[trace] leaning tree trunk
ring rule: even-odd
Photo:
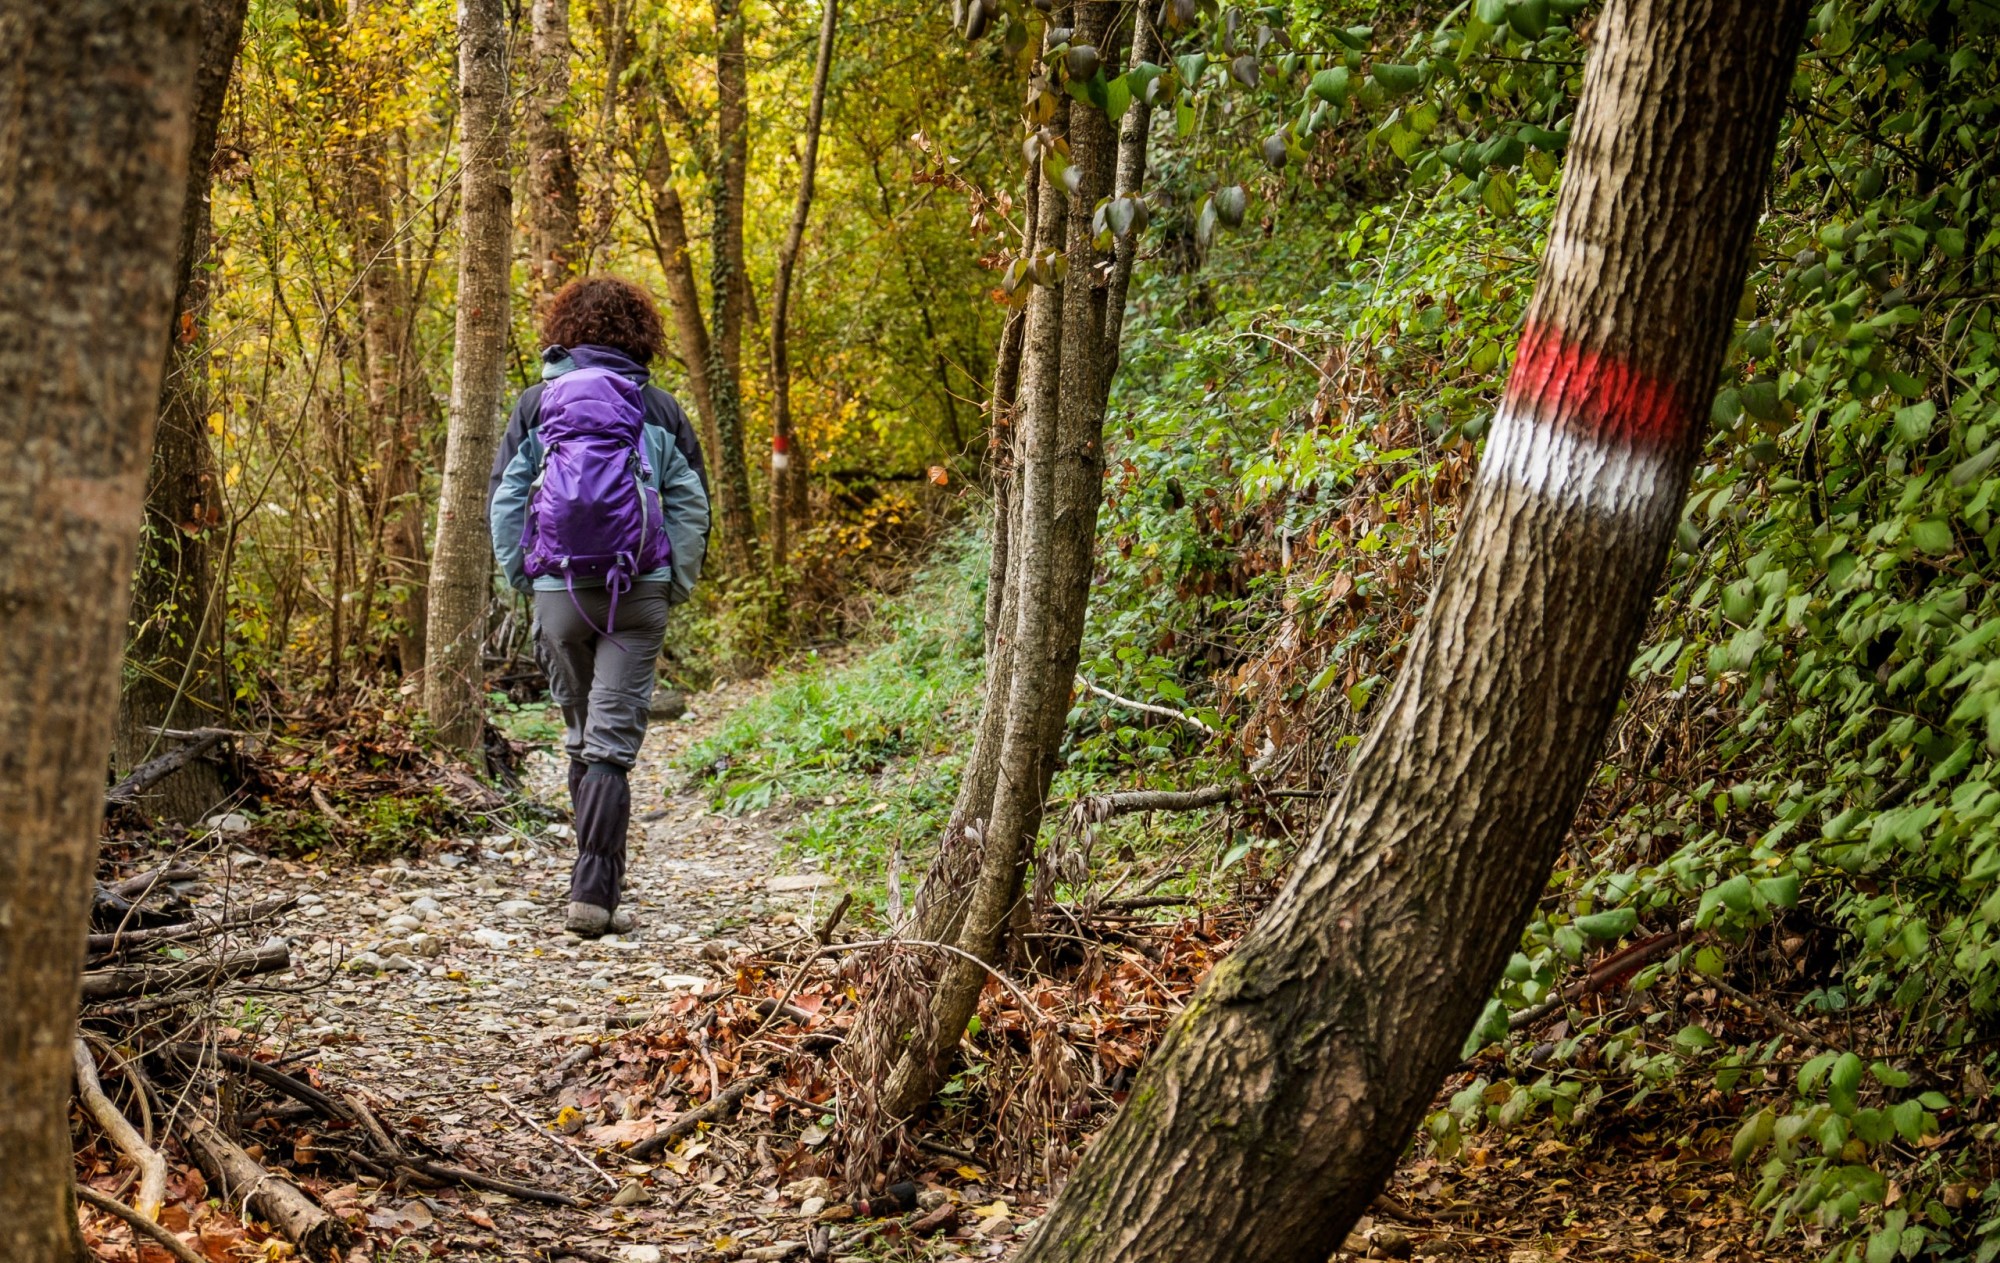
[[[1102,484],[1102,423],[1117,350],[1106,314],[1111,293],[1122,294],[1133,251],[1114,252],[1107,277],[1091,221],[1101,196],[1133,192],[1144,165],[1125,166],[1133,187],[1114,185],[1121,166],[1119,138],[1103,110],[1073,99],[1067,111],[1068,160],[1080,183],[1066,198],[1057,181],[1040,182],[1034,251],[1061,250],[1068,266],[1059,287],[1037,286],[1028,303],[1012,478],[1007,501],[1007,564],[980,731],[948,836],[920,892],[916,916],[919,937],[946,939],[980,962],[997,958],[1040,822],[1057,755],[1079,652]],[[926,1018],[909,1031],[868,1033],[864,1048],[901,1040],[903,1049],[884,1085],[879,1108],[890,1117],[905,1117],[927,1102],[940,1084],[988,977],[982,965],[955,956],[940,965]],[[1114,65],[1128,7],[1117,0],[1076,0],[1072,42],[1093,45]],[[1142,154],[1149,118],[1137,105],[1127,120]],[[1150,25],[1139,16],[1138,53],[1153,49]]]
[[[509,125],[506,5],[500,0],[460,0],[461,232],[452,390],[429,602],[425,695],[429,717],[441,739],[465,752],[478,750],[484,721],[481,653],[491,598],[491,544],[486,519],[486,485],[502,422],[504,358],[507,344],[511,224],[508,149]]]
[[[1382,717],[1280,896],[1244,943],[1215,970],[1149,1062],[1122,1113],[1094,1144],[1023,1255],[1024,1263],[1207,1263],[1221,1240],[1240,1263],[1323,1263],[1380,1188],[1447,1070],[1534,906],[1599,753],[1685,493],[1740,289],[1801,23],[1803,0],[1622,0],[1601,18],[1553,230],[1507,394],[1443,578]]]
[[[210,166],[249,0],[202,0],[199,7],[201,49],[176,272],[176,318],[170,331],[136,576],[113,763],[120,774],[160,753],[160,729],[213,727],[223,719],[224,703],[216,658],[221,595],[213,581],[212,538],[223,517],[208,429],[208,345],[204,331],[211,284],[202,263],[211,248]],[[146,809],[183,823],[198,820],[221,798],[222,784],[214,763],[197,759],[147,793]]]
[[[771,303],[770,356],[772,380],[773,436],[771,463],[771,546],[774,571],[781,575],[788,558],[790,528],[803,524],[803,515],[795,512],[805,499],[793,489],[803,490],[807,471],[795,440],[791,415],[788,325],[790,289],[811,207],[824,110],[838,17],[838,0],[823,0],[823,12],[810,99],[798,194],[789,228],[778,258]]]
[[[726,566],[732,577],[741,578],[754,572],[758,552],[747,467],[741,383],[741,344],[748,304],[748,283],[744,267],[744,221],[749,140],[744,10],[742,0],[713,0],[719,43],[717,58],[717,149],[712,175],[710,331],[707,378],[714,418],[716,449],[712,454]]]
[[[531,283],[540,297],[551,295],[575,272],[582,252],[578,179],[569,130],[571,41],[569,30],[570,0],[533,0],[532,7],[528,100],[525,123],[530,195],[531,250],[530,269]]]
[[[187,193],[200,28],[195,0],[0,0],[0,449],[0,592],[0,826],[0,1258],[46,1263],[82,1258],[73,1202],[69,1099],[82,953],[103,802],[103,772],[117,714],[119,662],[175,289],[176,250]]]

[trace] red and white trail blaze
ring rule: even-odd
[[[1650,516],[1665,498],[1677,497],[1684,476],[1684,449],[1693,416],[1684,391],[1673,383],[1654,378],[1606,353],[1565,339],[1559,331],[1530,322],[1522,334],[1512,374],[1482,460],[1481,476],[1539,498],[1546,497],[1606,514]]]

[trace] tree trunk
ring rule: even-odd
[[[491,600],[491,548],[486,516],[485,488],[503,420],[503,379],[508,330],[511,212],[508,161],[509,124],[506,7],[502,0],[460,0],[461,235],[451,402],[433,562],[427,640],[425,695],[429,717],[441,739],[467,753],[479,750],[484,718],[481,652]]]
[[[195,728],[220,723],[226,710],[215,659],[222,597],[214,585],[210,537],[223,518],[208,428],[208,351],[204,320],[211,292],[207,270],[201,266],[210,249],[210,167],[248,0],[202,0],[199,9],[201,49],[176,271],[176,316],[169,334],[154,454],[148,477],[145,527],[141,537],[113,764],[121,773],[159,753],[160,728]],[[222,786],[215,764],[198,760],[160,783],[147,796],[148,811],[181,822],[199,821],[221,798]]]
[[[743,0],[714,0],[713,7],[720,42],[717,57],[717,152],[712,174],[710,330],[707,377],[713,407],[716,444],[713,460],[726,565],[731,576],[741,578],[756,570],[757,543],[744,445],[745,437],[741,392],[741,346],[748,301],[743,239],[749,137]]]
[[[1383,714],[1284,890],[1246,941],[1215,970],[1149,1062],[1122,1113],[1096,1142],[1023,1255],[1024,1263],[1206,1263],[1221,1240],[1242,1263],[1323,1263],[1380,1188],[1441,1081],[1533,908],[1601,748],[1679,511],[1735,308],[1800,29],[1803,0],[1622,0],[1600,19],[1555,222],[1509,388],[1442,581]]]
[[[652,199],[654,245],[667,286],[668,303],[680,352],[689,376],[689,387],[701,426],[704,450],[712,455],[720,450],[716,429],[714,405],[709,383],[710,342],[690,253],[683,203],[673,179],[672,159],[664,128],[654,120],[652,142],[643,168]]]
[[[1068,265],[1059,289],[1038,286],[1029,301],[1010,515],[1008,568],[979,738],[953,818],[960,829],[979,820],[976,876],[964,887],[968,858],[963,838],[947,837],[919,898],[919,926],[927,933],[955,930],[956,946],[983,962],[997,959],[1041,820],[1078,658],[1102,481],[1101,429],[1115,348],[1106,344],[1105,307],[1113,281],[1103,273],[1090,222],[1098,200],[1113,191],[1119,145],[1104,111],[1074,100],[1066,111],[1069,164],[1082,175],[1078,190],[1066,198],[1055,181],[1043,182],[1037,213],[1039,249],[1062,248]],[[927,1102],[941,1081],[988,978],[983,966],[955,957],[940,967],[927,1018],[914,1032],[897,1032],[905,1050],[886,1081],[880,1105],[887,1116],[904,1118]],[[1125,6],[1112,0],[1076,0],[1074,41],[1098,46],[1107,60],[1118,57]],[[1139,22],[1143,49],[1151,26]],[[1142,144],[1147,118],[1135,122]]]
[[[428,415],[429,387],[420,358],[409,345],[413,325],[411,303],[398,250],[393,131],[366,132],[347,170],[355,267],[358,272],[369,435],[379,473],[368,536],[373,546],[358,635],[367,633],[366,621],[375,586],[372,577],[381,566],[394,587],[397,648],[400,671],[414,674],[424,662],[428,559],[422,481],[422,438]],[[380,7],[381,0],[349,0],[349,26],[358,26]],[[400,72],[386,62],[375,68],[385,80]]]
[[[529,275],[539,298],[552,294],[576,272],[581,251],[580,204],[577,174],[569,130],[571,41],[569,31],[569,0],[532,0],[530,59],[526,121],[532,250]]]
[[[807,471],[797,447],[791,418],[788,325],[790,289],[811,206],[824,109],[837,26],[838,0],[823,0],[823,11],[808,113],[799,189],[790,226],[779,255],[772,292],[770,346],[773,399],[773,438],[771,464],[771,530],[773,570],[781,574],[787,561],[791,526],[803,524],[803,495],[794,495],[794,487],[803,492]]]
[[[0,1154],[0,1259],[46,1261],[81,1259],[73,1196],[69,1109],[73,1035],[108,751],[118,707],[120,657],[176,285],[176,247],[182,235],[201,27],[195,0],[0,0],[0,443],[9,455],[0,477],[0,696],[0,861]]]

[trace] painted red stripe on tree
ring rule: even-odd
[[[1658,452],[1675,447],[1685,439],[1696,414],[1685,392],[1676,383],[1651,376],[1609,354],[1565,340],[1559,331],[1530,323],[1523,332],[1505,395],[1505,406],[1516,414],[1603,441]]]

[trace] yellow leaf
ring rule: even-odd
[[[983,1179],[985,1175],[982,1169],[969,1165],[963,1165],[955,1169],[956,1173],[968,1181],[977,1181]]]
[[[219,436],[224,433],[225,421],[223,412],[218,411],[210,414],[207,418],[207,425],[212,434]]]

